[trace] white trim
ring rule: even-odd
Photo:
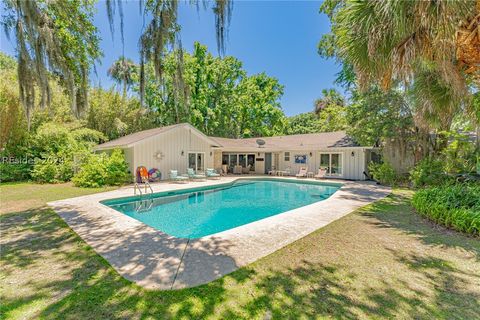
[[[329,158],[329,168],[331,171],[332,164],[331,166],[332,160],[331,154],[340,154],[341,156],[341,174],[332,174],[327,172],[326,175],[326,176],[333,177],[338,177],[340,178],[344,176],[345,174],[345,164],[344,166],[345,158],[345,152],[341,151],[323,152],[324,151],[320,152],[319,153],[319,160],[318,164],[320,167],[321,163],[321,156],[322,154],[326,154],[330,155]]]
[[[187,154],[187,168],[190,168],[189,159],[189,155],[191,154],[195,154],[195,169],[194,167],[195,172],[200,171],[205,171],[206,163],[205,152],[199,151],[188,151]],[[198,170],[198,164],[197,159],[198,161],[197,155],[199,154],[203,154],[203,166],[202,170]]]

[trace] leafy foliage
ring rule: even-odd
[[[410,179],[414,187],[419,188],[419,187],[436,185],[444,183],[449,180],[444,169],[444,165],[442,160],[440,159],[425,158],[416,165],[410,172]]]
[[[127,94],[127,90],[134,82],[134,80],[138,71],[138,68],[132,60],[123,56],[116,60],[113,64],[108,70],[108,75],[116,82],[123,85],[123,96],[125,100]]]
[[[94,8],[94,2],[89,0],[62,2],[61,6],[58,2],[46,1],[22,1],[6,0],[5,5],[6,12],[3,23],[6,30],[11,30],[15,31],[16,48],[18,60],[19,89],[19,97],[25,109],[28,126],[30,129],[31,111],[35,108],[36,88],[40,91],[40,106],[44,107],[50,103],[52,93],[50,87],[51,72],[55,73],[68,91],[70,96],[72,109],[78,117],[87,105],[88,75],[94,60],[100,56],[99,41],[96,27],[92,24]]]
[[[35,181],[45,183],[51,183],[69,181],[72,177],[76,168],[76,159],[81,157],[89,152],[91,146],[99,141],[105,139],[104,135],[94,130],[82,128],[72,130],[72,128],[53,123],[44,123],[37,131],[32,140],[32,144],[30,149],[35,159],[35,163],[32,170],[32,177]]]
[[[98,154],[89,154],[85,160],[79,171],[72,179],[73,182],[76,186],[93,188],[108,185],[120,185],[126,183],[132,178],[128,170],[128,165],[125,161],[123,153],[120,149],[115,149],[109,157],[106,153]]]
[[[396,90],[391,90],[385,93],[378,88],[372,88],[367,92],[362,94],[358,93],[353,96],[352,103],[346,110],[346,115],[349,126],[348,132],[357,139],[360,144],[371,145],[375,144],[379,138],[401,138],[408,139],[414,131],[413,115],[411,106],[408,103],[404,94]]]
[[[123,99],[121,95],[112,89],[106,90],[99,88],[91,89],[90,96],[90,105],[86,115],[86,127],[90,128],[103,133],[109,140],[114,139],[133,132],[149,128],[154,127],[154,120],[151,114],[141,108],[138,99],[133,98]]]
[[[479,236],[480,232],[480,185],[476,184],[454,184],[452,185],[445,185],[424,189],[416,192],[412,200],[413,205],[419,213],[436,222],[459,231]]]
[[[399,177],[393,168],[388,162],[378,163],[371,162],[368,166],[369,172],[373,179],[385,185],[389,185],[391,186],[395,185],[400,181]]]
[[[321,132],[321,125],[316,114],[313,112],[308,112],[306,113],[302,113],[288,118],[288,126],[286,130],[286,134],[304,134]]]
[[[314,112],[303,113],[289,118],[288,121],[288,128],[284,131],[288,134],[300,134],[309,133],[328,132],[345,130],[347,126],[346,115],[346,100],[339,92],[334,89],[322,90],[322,96],[314,102]]]
[[[183,53],[185,90],[184,95],[178,95],[175,89],[176,73],[176,53],[169,54],[164,58],[163,81],[158,81],[154,75],[154,65],[146,65],[146,74],[145,103],[150,113],[148,115],[157,126],[183,122],[188,122],[209,135],[233,137],[268,136],[284,132],[285,118],[280,106],[279,100],[283,92],[283,86],[279,84],[277,79],[272,78],[263,73],[251,76],[247,76],[240,61],[233,57],[217,58],[208,52],[205,46],[195,42],[193,54]],[[140,83],[137,88],[139,91]]]

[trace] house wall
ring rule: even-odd
[[[272,166],[274,165],[275,153],[279,154],[279,161],[277,170],[284,170],[289,169],[292,174],[297,174],[300,168],[306,166],[309,172],[313,172],[316,174],[320,165],[320,154],[324,152],[327,153],[342,153],[343,175],[334,178],[354,180],[365,180],[366,176],[362,173],[366,170],[366,165],[365,150],[362,148],[327,148],[329,149],[317,150],[290,150],[290,158],[287,162],[285,159],[285,151],[279,152],[272,152]],[[256,161],[255,166],[255,174],[264,174],[265,170],[265,161]],[[306,155],[307,159],[306,164],[301,164],[295,163],[295,155]],[[265,159],[265,152],[256,152],[254,157]],[[228,153],[252,153],[252,152],[238,151],[228,151]],[[352,151],[354,154],[352,157]]]
[[[320,165],[320,153],[341,153],[343,161],[343,175],[338,177],[342,179],[361,180],[365,180],[365,176],[362,172],[366,170],[365,163],[365,151],[361,148],[328,148],[330,149],[316,150],[311,150],[307,151],[303,150],[290,150],[290,160],[285,162],[285,152],[280,152],[279,166],[279,170],[285,170],[290,167],[291,172],[297,174],[300,168],[301,167],[306,166],[310,172],[314,172],[316,174]],[[307,164],[299,164],[295,163],[295,155],[307,155]],[[352,156],[352,151],[354,152],[354,156]]]
[[[213,168],[219,172],[221,172],[222,164],[222,151],[220,150],[214,150],[214,157],[213,164]]]
[[[133,167],[144,166],[148,169],[155,168],[159,169],[162,174],[162,179],[168,179],[169,170],[179,170],[179,173],[186,173],[188,165],[188,152],[203,152],[205,161],[204,168],[213,168],[213,149],[208,141],[205,141],[200,135],[190,128],[180,127],[149,138],[139,142],[133,146],[133,153],[134,163]],[[160,152],[164,155],[161,159],[154,156]]]

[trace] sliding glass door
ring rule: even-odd
[[[193,152],[189,152],[188,155],[188,167],[193,169],[196,171],[204,171],[204,157],[205,157],[204,153],[198,152],[200,153]]]
[[[343,174],[343,157],[342,159],[343,154],[341,153],[321,153],[320,156],[320,168],[324,169],[327,171],[327,175],[334,176],[342,176]]]

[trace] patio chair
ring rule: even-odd
[[[169,175],[170,180],[176,182],[186,182],[190,179],[188,177],[180,175],[178,175],[178,170],[170,170]]]
[[[314,176],[315,179],[318,179],[325,178],[326,174],[326,169],[319,168],[318,171],[317,175]]]
[[[297,178],[303,177],[307,177],[307,168],[305,167],[301,167],[299,171],[296,175]]]
[[[250,172],[251,165],[249,165],[244,168],[242,168],[242,173],[245,174],[249,174]]]
[[[194,169],[190,168],[187,169],[187,174],[190,179],[206,179],[206,175],[202,174],[199,174],[195,173]]]
[[[237,165],[235,166],[234,166],[233,170],[233,174],[242,174],[242,166],[238,165]]]
[[[220,179],[221,174],[218,174],[216,170],[211,168],[207,168],[206,170],[206,174],[207,178],[218,179]]]

